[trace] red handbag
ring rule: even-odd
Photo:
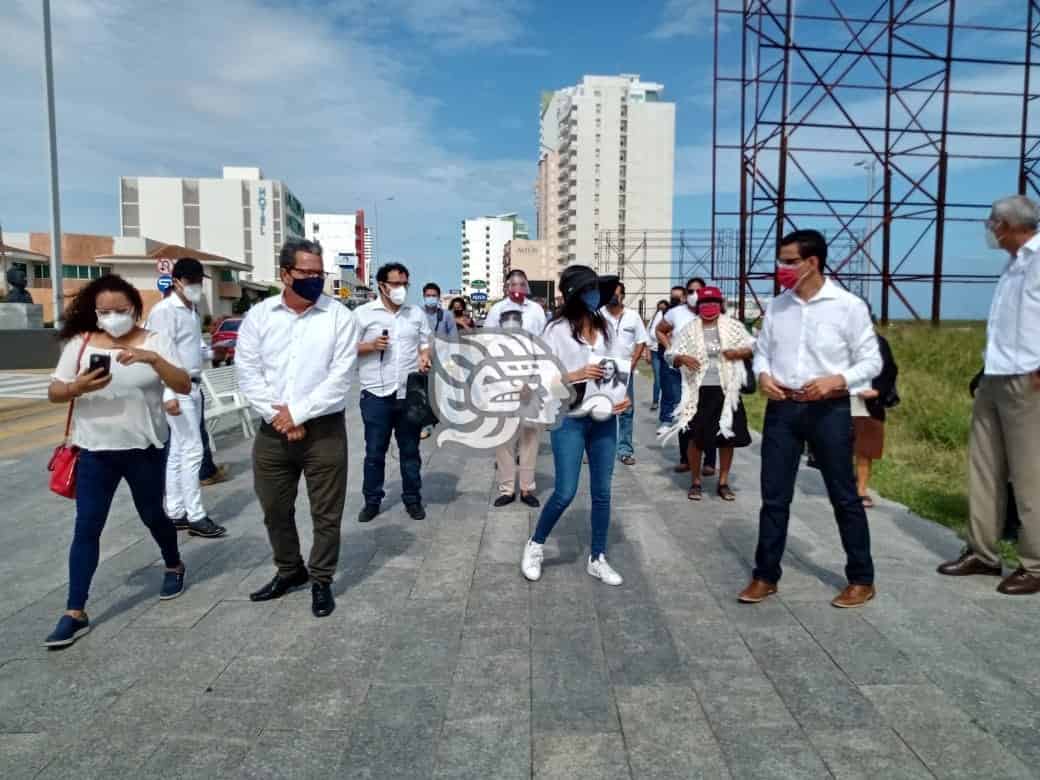
[[[69,404],[63,443],[56,447],[47,467],[51,474],[49,487],[51,491],[59,495],[73,500],[76,495],[76,474],[80,451],[78,447],[68,444],[75,401],[73,398]],[[89,333],[85,338],[77,356],[76,373],[79,374],[82,356],[90,338]]]

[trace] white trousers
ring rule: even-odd
[[[199,471],[203,456],[203,448],[200,429],[200,388],[193,383],[190,395],[178,395],[180,415],[166,415],[170,428],[170,442],[166,472],[166,512],[173,520],[186,516],[191,523],[204,519],[207,515],[202,503]]]

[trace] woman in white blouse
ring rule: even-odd
[[[144,309],[139,291],[119,276],[107,274],[80,290],[65,314],[65,325],[60,335],[65,344],[48,392],[52,403],[72,403],[72,431],[69,443],[80,449],[76,475],[76,521],[69,559],[69,592],[66,611],[44,644],[49,647],[65,647],[89,631],[90,623],[85,610],[90,584],[99,562],[100,539],[117,486],[125,478],[139,515],[159,546],[166,566],[159,599],[172,599],[182,594],[186,570],[178,552],[176,529],[163,508],[165,461],[163,449],[168,433],[162,400],[164,386],[182,395],[190,392],[190,376],[177,364],[174,347],[166,337],[138,326]]]
[[[611,482],[617,446],[617,415],[625,411],[631,403],[625,391],[628,382],[621,382],[615,394],[604,380],[603,363],[613,358],[607,323],[599,311],[604,302],[599,278],[591,268],[572,264],[561,276],[560,288],[565,300],[563,307],[544,331],[543,338],[549,349],[563,364],[566,380],[576,390],[576,400],[569,414],[551,434],[555,477],[554,491],[543,509],[533,536],[525,545],[521,566],[522,573],[528,580],[537,581],[542,574],[543,546],[555,525],[576,495],[584,453],[588,456],[591,498],[591,549],[586,572],[609,585],[622,585],[622,578],[609,564],[605,555],[610,518]],[[615,276],[608,286],[612,295],[617,283]]]

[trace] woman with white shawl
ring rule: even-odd
[[[701,481],[701,455],[706,448],[717,446],[720,453],[717,495],[728,502],[736,499],[728,483],[735,447],[749,446],[751,440],[740,394],[747,377],[744,361],[752,356],[753,339],[741,322],[724,314],[724,296],[718,287],[705,287],[697,291],[696,319],[687,324],[672,342],[665,360],[681,369],[683,383],[681,397],[672,425],[662,436],[665,441],[686,428],[689,436],[688,459],[693,482],[686,497],[698,502],[703,496]]]

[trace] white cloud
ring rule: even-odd
[[[336,22],[332,10],[302,12],[256,0],[190,0],[174,4],[153,0],[78,0],[54,5],[54,33],[61,178],[67,230],[104,233],[118,230],[117,176],[124,175],[218,175],[221,164],[259,165],[270,178],[284,178],[310,211],[338,211],[371,206],[376,196],[395,196],[381,207],[381,254],[457,268],[457,221],[474,213],[529,209],[534,168],[528,159],[479,160],[450,152],[439,142],[433,101],[405,86],[405,68],[396,55],[361,36],[356,29]],[[0,220],[8,229],[43,230],[47,225],[47,175],[44,118],[39,69],[41,37],[37,3],[30,0],[0,4],[0,69],[3,73],[3,114],[18,120],[0,122],[0,165],[6,186],[0,190]],[[423,236],[444,236],[430,244]]]
[[[714,0],[667,0],[659,23],[650,34],[652,38],[665,39],[683,36],[710,37],[714,29]]]

